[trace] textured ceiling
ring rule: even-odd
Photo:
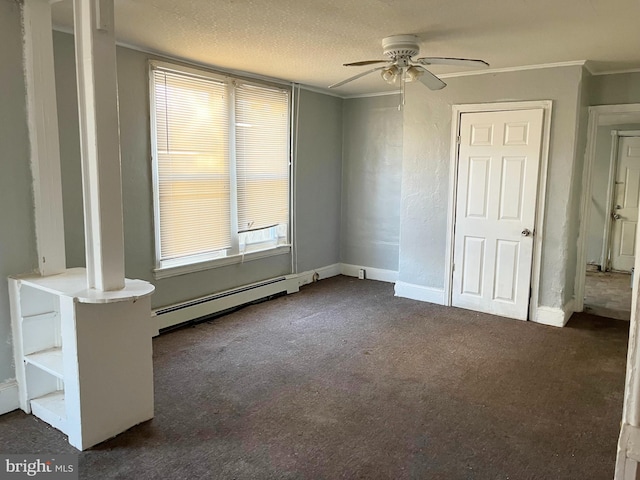
[[[589,60],[592,72],[640,69],[640,0],[269,0],[115,0],[117,40],[121,43],[220,68],[247,72],[296,82],[320,89],[372,67],[342,67],[345,62],[382,58],[381,39],[388,35],[410,33],[420,36],[421,56],[451,56],[483,59],[498,69],[550,63]],[[334,90],[339,95],[354,95],[386,91],[390,89],[376,73]],[[53,4],[54,25],[64,28],[72,27],[72,0]],[[450,67],[432,67],[433,73],[442,74],[464,71]]]

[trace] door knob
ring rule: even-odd
[[[616,214],[612,214],[612,218],[615,220],[617,220],[621,218],[621,216],[619,214],[615,213]]]
[[[525,228],[521,233],[521,235],[526,237],[530,236],[532,232],[529,229]]]

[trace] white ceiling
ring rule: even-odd
[[[247,72],[296,82],[321,89],[371,67],[342,67],[343,63],[361,60],[383,58],[380,42],[383,37],[395,34],[416,34],[420,37],[421,56],[467,57],[483,59],[497,69],[582,60],[590,60],[589,67],[594,73],[640,69],[640,0],[634,0],[251,0],[115,0],[117,38],[120,43],[220,68]],[[380,92],[390,89],[376,73],[334,90],[344,96]],[[53,5],[54,24],[63,28],[72,27],[72,0],[65,0]],[[464,71],[448,67],[432,67],[433,73],[442,74]]]

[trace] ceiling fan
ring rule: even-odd
[[[347,63],[343,66],[362,66],[382,63],[386,64],[360,73],[337,83],[331,85],[327,88],[338,87],[379,70],[383,79],[390,84],[400,83],[402,99],[404,105],[404,82],[419,81],[432,90],[439,90],[447,85],[423,66],[430,65],[449,65],[471,67],[489,67],[488,63],[482,60],[459,58],[435,57],[425,57],[413,59],[420,51],[417,35],[403,35],[395,35],[387,37],[382,40],[383,53],[387,56],[389,60],[369,60]]]

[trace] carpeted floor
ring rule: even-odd
[[[337,276],[303,288],[300,293],[249,307],[213,321],[162,335],[154,340],[156,418],[79,455],[81,479],[409,479],[612,479],[622,404],[628,323],[576,313],[564,330],[393,297],[393,284]],[[74,453],[63,435],[32,416],[17,411],[0,417],[0,453]]]

